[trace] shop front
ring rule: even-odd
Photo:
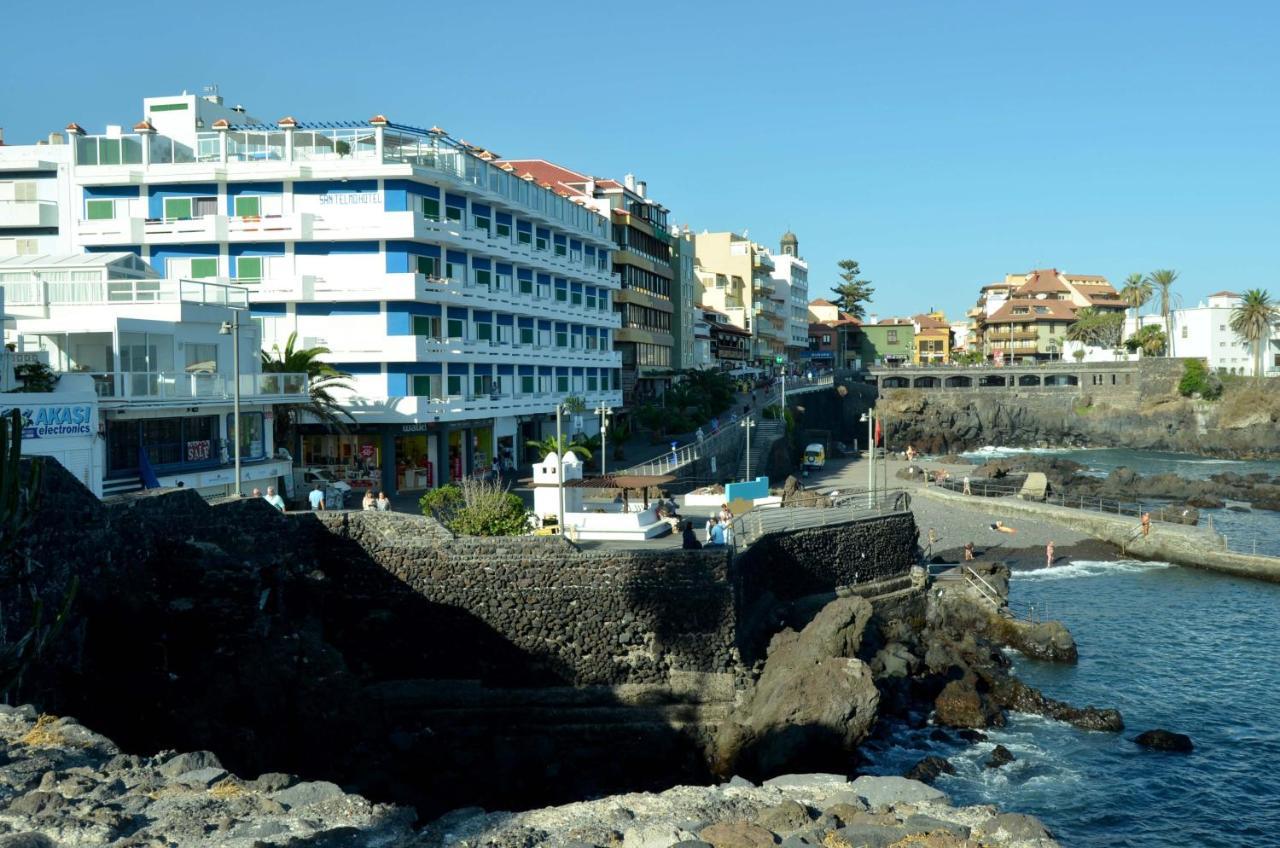
[[[380,429],[364,429],[353,433],[305,432],[301,435],[301,458],[295,469],[297,473],[325,470],[332,474],[332,479],[346,482],[353,490],[359,490],[361,497],[366,490],[376,491],[382,489],[383,449],[383,435]]]
[[[437,486],[435,463],[432,458],[438,454],[438,434],[430,431],[433,425],[423,424],[407,424],[400,427],[400,433],[394,436],[395,470],[394,490],[400,492],[426,491]]]

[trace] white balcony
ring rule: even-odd
[[[58,208],[55,202],[44,200],[0,200],[0,228],[9,227],[38,228],[58,226]]]
[[[344,399],[343,406],[356,420],[383,423],[405,422],[419,423],[440,420],[453,421],[484,418],[552,413],[556,404],[573,395],[583,398],[590,409],[603,405],[611,408],[623,405],[621,391],[606,390],[593,392],[543,393],[528,394],[504,393],[478,396],[470,395],[440,398],[419,397],[373,398],[360,397]]]
[[[407,362],[453,362],[462,361],[501,364],[573,367],[621,368],[621,353],[617,351],[581,348],[561,348],[508,342],[467,339],[445,339],[411,335],[396,335],[365,339],[335,336],[313,341],[330,349],[332,358],[339,361],[358,363]]]
[[[198,218],[171,218],[145,219],[143,223],[144,242],[150,244],[177,244],[225,241],[227,236],[227,216],[217,215],[206,215]]]
[[[96,391],[103,404],[188,405],[198,402],[218,403],[234,401],[235,383],[233,375],[218,373],[159,372],[108,372],[92,374]],[[260,373],[240,375],[241,403],[304,403],[309,399],[307,375],[299,373]]]
[[[77,224],[76,234],[80,243],[86,246],[136,245],[144,242],[144,219],[137,217],[121,217],[110,219],[80,220]]]
[[[66,307],[79,307],[172,304],[243,308],[248,306],[248,297],[244,288],[206,280],[146,278],[142,279],[54,282],[41,280],[0,283],[6,306],[20,317],[50,318],[50,310]]]
[[[248,241],[290,241],[307,240],[311,238],[314,216],[309,213],[292,213],[280,215],[248,216],[229,216],[226,220],[226,239],[231,242]]]

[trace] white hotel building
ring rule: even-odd
[[[70,247],[87,251],[133,252],[163,275],[245,286],[265,347],[281,346],[296,332],[299,347],[329,347],[326,360],[350,375],[354,393],[339,397],[356,422],[348,434],[335,434],[318,425],[304,425],[299,444],[289,446],[298,467],[328,466],[354,486],[399,491],[438,486],[499,461],[521,462],[526,441],[554,431],[554,406],[571,395],[591,407],[621,405],[620,356],[611,348],[618,317],[611,304],[620,281],[609,265],[612,243],[609,218],[491,163],[492,154],[452,138],[439,128],[417,129],[378,116],[366,121],[306,123],[287,118],[265,125],[212,95],[145,98],[144,119],[127,132],[116,126],[92,136],[73,123],[68,129],[73,150]]]

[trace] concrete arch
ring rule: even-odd
[[[1052,386],[1077,386],[1079,381],[1077,375],[1069,375],[1058,374],[1054,375],[1048,375],[1044,378],[1043,385],[1047,387]]]
[[[973,386],[973,381],[971,377],[962,375],[950,376],[945,379],[944,384],[947,388],[965,388]]]
[[[1018,377],[1017,381],[1017,385],[1021,387],[1037,387],[1041,386],[1041,377],[1037,374],[1025,374]]]
[[[882,378],[881,383],[881,388],[889,389],[896,388],[906,388],[910,387],[910,381],[907,377],[891,376]]]
[[[979,387],[1006,387],[1007,383],[1004,375],[987,374],[982,376],[979,381]]]
[[[935,376],[922,376],[914,379],[913,384],[914,388],[937,388],[941,386],[941,379]]]

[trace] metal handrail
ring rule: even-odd
[[[868,517],[910,510],[910,496],[904,489],[891,489],[875,493],[870,499],[866,497],[857,505],[822,507],[788,507],[754,509],[737,517],[731,522],[734,552],[743,549],[768,534],[841,524]]]

